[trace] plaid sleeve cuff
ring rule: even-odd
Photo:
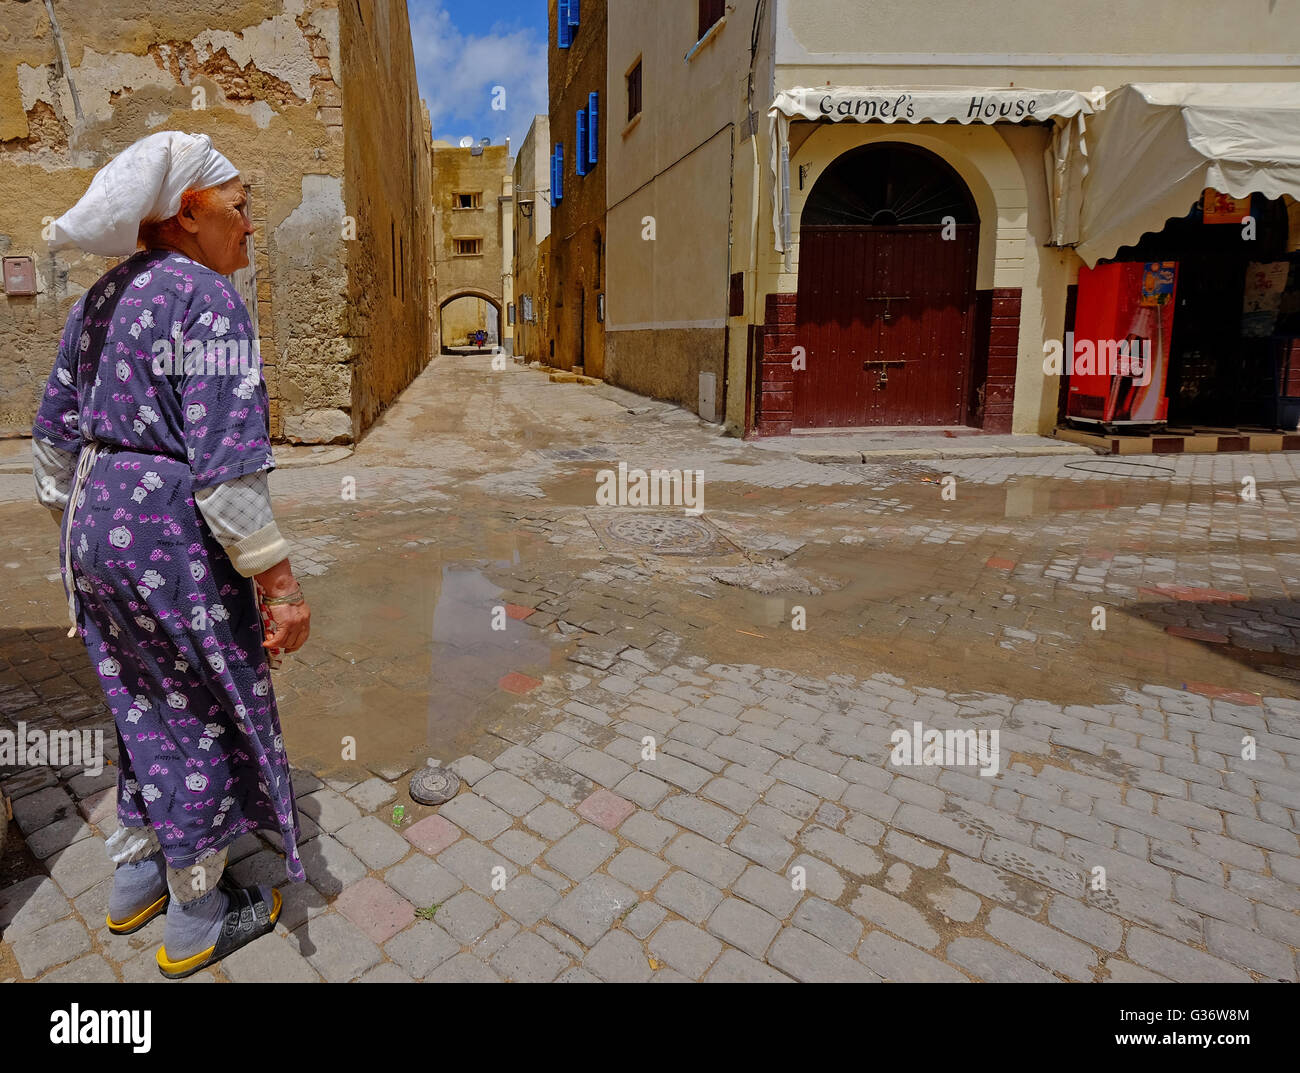
[[[266,570],[288,557],[290,550],[289,544],[280,533],[276,524],[272,523],[239,541],[226,546],[225,550],[238,573],[245,577],[251,577]]]

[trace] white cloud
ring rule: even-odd
[[[516,152],[535,114],[547,112],[547,42],[533,29],[507,29],[482,35],[461,34],[440,0],[431,0],[418,6],[411,4],[411,29],[420,90],[429,107],[434,138],[456,142],[463,136],[490,137],[496,145],[510,137],[512,152]],[[504,86],[506,110],[492,111],[493,88]]]

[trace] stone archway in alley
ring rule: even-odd
[[[443,353],[459,347],[472,346],[472,332],[479,327],[487,332],[487,346],[495,346],[501,343],[502,309],[500,298],[478,290],[462,289],[443,298],[439,305],[439,336]]]

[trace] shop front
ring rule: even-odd
[[[1287,84],[1133,84],[1118,89],[1088,123],[1083,147],[1056,145],[1056,242],[1074,246],[1083,263],[1066,303],[1058,435],[1118,452],[1156,452],[1300,449],[1300,149],[1300,87]]]
[[[922,427],[1010,432],[1022,338],[1022,307],[1030,250],[1028,182],[1044,187],[1037,148],[1030,177],[1004,131],[1016,127],[1024,145],[1046,145],[1041,128],[1070,127],[1093,110],[1087,95],[1074,91],[959,87],[801,87],[777,94],[769,112],[775,261],[770,265],[750,428],[759,435],[826,430]]]

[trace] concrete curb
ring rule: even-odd
[[[886,448],[863,451],[839,451],[811,450],[794,452],[794,457],[806,462],[818,464],[859,464],[895,460],[950,460],[974,458],[1068,456],[1094,456],[1095,452],[1090,448],[1074,444],[1056,445],[1028,445],[1024,447],[986,446],[958,446],[938,448]]]

